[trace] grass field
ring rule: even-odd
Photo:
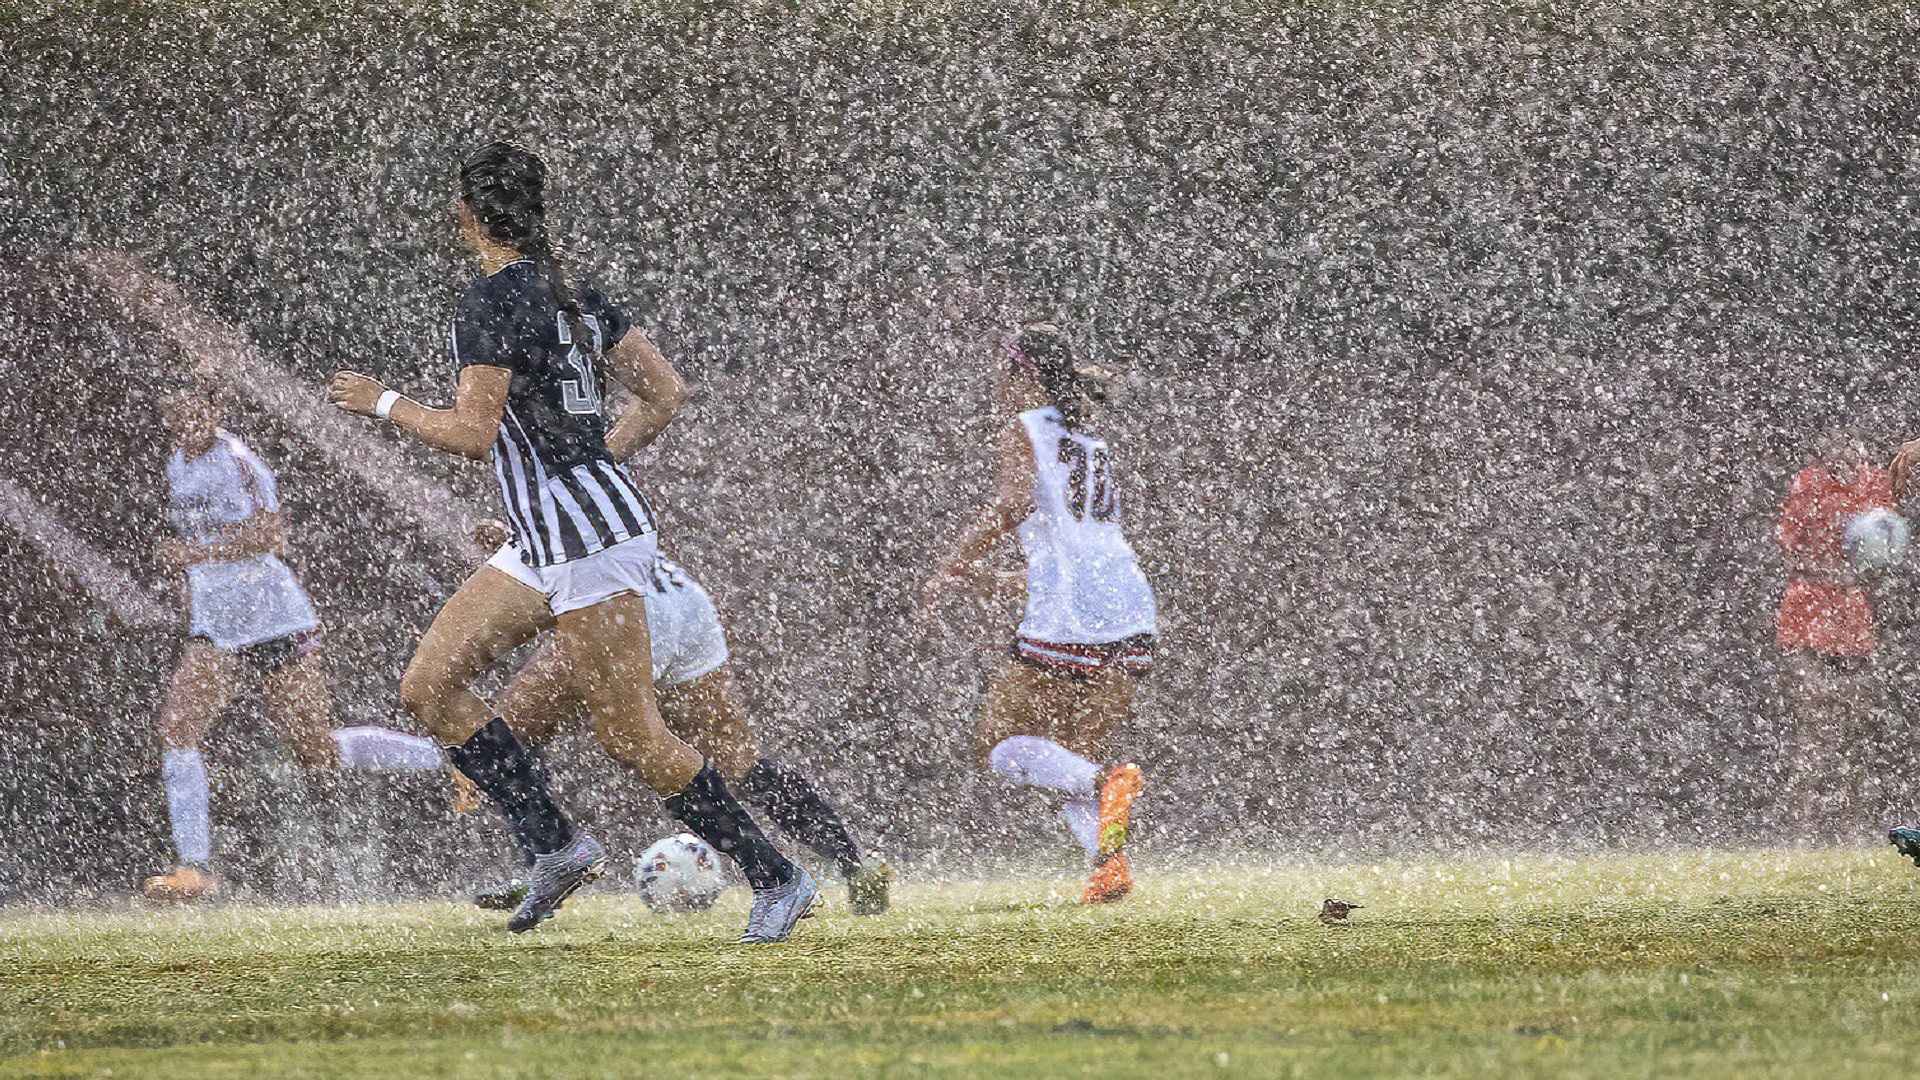
[[[196,1075],[617,1076],[1091,1075],[1216,1076],[1914,1076],[1920,1065],[1920,872],[1888,852],[1734,853],[1326,867],[1147,878],[1139,895],[1110,910],[1077,909],[1068,880],[906,885],[889,916],[855,921],[839,903],[786,947],[737,947],[743,896],[704,916],[658,919],[627,895],[582,896],[542,932],[510,937],[497,916],[453,905],[0,915],[0,1076]],[[1364,902],[1349,928],[1323,927],[1314,916],[1326,894]]]

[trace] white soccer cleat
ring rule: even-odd
[[[739,942],[743,944],[762,944],[783,942],[788,938],[799,921],[809,914],[818,895],[817,886],[806,869],[796,867],[796,876],[787,884],[763,890],[756,890],[746,929]]]
[[[536,856],[528,881],[528,891],[509,920],[508,929],[516,934],[532,929],[551,916],[576,889],[597,879],[605,869],[606,857],[604,849],[593,839],[582,836],[562,850]]]

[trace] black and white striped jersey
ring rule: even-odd
[[[652,507],[624,469],[607,452],[597,358],[615,345],[629,329],[629,321],[590,286],[577,289],[585,330],[592,336],[591,353],[580,346],[547,281],[533,261],[521,259],[474,283],[461,301],[452,329],[452,346],[458,367],[478,364],[511,370],[512,382],[492,455],[513,542],[526,564],[543,567],[576,559],[656,529]]]

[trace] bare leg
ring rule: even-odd
[[[509,718],[516,733],[528,743],[541,744],[550,739],[563,723],[581,711],[582,703],[559,638],[549,638],[539,643],[532,657],[514,673],[498,703],[499,714]]]
[[[1124,724],[1129,714],[1136,687],[1136,678],[1109,665],[1087,680],[1075,680],[1067,676],[1055,675],[1056,684],[1053,690],[1057,739],[1063,746],[1092,760],[1104,762],[1109,760],[1114,732]]]
[[[544,596],[491,567],[482,567],[459,588],[437,615],[418,646],[401,683],[401,697],[409,711],[446,745],[459,745],[492,720],[493,712],[470,688],[480,675],[503,655],[554,624]]]
[[[338,768],[338,748],[331,734],[333,705],[322,655],[316,650],[266,678],[266,689],[274,708],[279,733],[298,761],[311,771],[332,772]]]
[[[218,883],[205,868],[211,857],[210,801],[206,769],[199,747],[236,692],[236,666],[233,658],[202,639],[189,640],[171,682],[158,724],[163,749],[162,774],[178,865],[173,871],[146,879],[141,890],[150,899],[185,902],[209,898],[218,894]]]
[[[588,708],[598,742],[610,755],[633,771],[662,798],[681,793],[703,766],[702,756],[666,728],[652,686],[651,647],[643,599],[628,593],[561,616],[557,619],[561,646],[577,692]]]
[[[1049,731],[1043,719],[1048,703],[1045,681],[1047,673],[1017,660],[1007,660],[996,670],[989,685],[987,701],[975,725],[976,750],[982,760],[986,760],[994,747],[1010,736],[1022,734],[1048,737]]]
[[[737,782],[755,766],[760,755],[751,722],[728,669],[723,667],[696,679],[657,691],[658,705],[668,729],[690,744],[731,782]]]
[[[237,691],[237,665],[233,658],[203,639],[193,638],[187,643],[170,684],[158,723],[163,750],[199,749],[212,725],[230,704]]]
[[[838,812],[806,776],[786,763],[761,758],[751,722],[728,669],[724,666],[696,679],[659,691],[659,705],[669,728],[700,750],[745,799],[782,830],[832,862],[850,880],[861,872],[865,862],[855,841]],[[858,885],[852,898],[856,913],[877,913],[886,908],[886,887],[891,873],[882,869],[861,893]]]

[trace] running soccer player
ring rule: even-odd
[[[987,593],[987,559],[1010,534],[1017,536],[1026,564],[1026,605],[1010,657],[993,676],[976,735],[991,768],[1007,777],[1064,793],[1063,817],[1095,866],[1080,902],[1091,904],[1118,900],[1133,887],[1125,848],[1131,803],[1144,787],[1141,769],[1131,761],[1105,765],[1111,733],[1127,718],[1138,679],[1152,668],[1156,613],[1153,593],[1122,531],[1118,485],[1110,447],[1092,428],[1090,411],[1104,375],[1077,363],[1065,334],[1052,325],[1035,323],[1010,336],[999,389],[1002,403],[1013,415],[1001,434],[993,496],[932,575],[923,591],[922,618],[949,592]]]
[[[146,879],[141,890],[148,899],[184,902],[216,898],[221,887],[213,871],[209,781],[201,748],[209,731],[239,691],[243,674],[258,682],[269,700],[282,738],[302,766],[322,774],[340,766],[381,771],[433,770],[444,765],[444,755],[433,741],[377,726],[330,730],[332,705],[322,658],[322,625],[310,600],[282,556],[290,546],[272,472],[240,438],[218,426],[218,410],[205,387],[183,382],[160,393],[160,412],[174,442],[167,470],[170,520],[177,534],[160,542],[156,554],[163,565],[185,577],[190,636],[172,678],[158,722],[162,745],[162,772],[178,859],[172,870]]]
[[[456,212],[462,237],[484,268],[459,305],[451,333],[459,380],[452,408],[429,409],[356,372],[335,373],[329,398],[343,410],[392,422],[399,430],[443,451],[493,460],[512,537],[511,547],[472,575],[436,615],[401,681],[403,702],[449,749],[455,764],[489,795],[536,856],[527,893],[507,923],[515,933],[535,927],[605,867],[603,847],[572,828],[505,719],[489,710],[471,687],[504,653],[549,629],[557,633],[572,688],[587,705],[599,745],[664,798],[667,809],[702,839],[737,862],[755,892],[743,943],[785,941],[818,894],[810,875],[776,850],[700,754],[666,730],[653,691],[648,626],[642,596],[652,585],[657,549],[652,508],[608,451],[600,401],[602,369],[634,394],[641,409],[670,415],[678,404],[678,377],[653,344],[593,288],[573,289],[550,243],[545,220],[546,168],[536,154],[500,141],[475,150],[462,164]]]
[[[837,811],[804,775],[785,763],[760,755],[750,718],[732,678],[725,632],[710,594],[684,569],[662,556],[657,560],[651,589],[644,594],[656,697],[667,728],[700,751],[743,797],[783,830],[835,864],[847,883],[850,908],[855,915],[877,915],[887,910],[892,872],[883,862],[865,859]],[[512,717],[517,735],[532,745],[544,744],[579,701],[570,690],[564,655],[549,640],[516,672],[500,702],[500,713]],[[518,881],[481,891],[475,898],[480,907],[511,908],[524,896],[525,884]]]

